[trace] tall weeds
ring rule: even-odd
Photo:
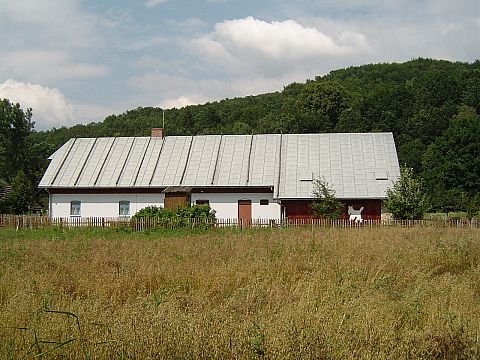
[[[68,231],[59,233],[0,233],[0,352],[7,358],[190,358],[373,359],[480,358],[480,231],[476,229],[395,228],[365,229],[310,229],[277,229],[236,231],[225,229],[200,232],[134,234],[120,233]]]

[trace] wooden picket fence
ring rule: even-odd
[[[407,220],[403,221],[387,220],[365,220],[361,223],[347,220],[303,219],[253,219],[249,221],[243,221],[235,218],[225,219],[175,219],[147,218],[132,219],[128,218],[90,217],[79,217],[51,218],[47,216],[29,215],[0,215],[0,229],[35,229],[56,227],[65,228],[106,228],[129,229],[135,231],[139,231],[155,229],[198,228],[232,227],[245,228],[253,228],[266,227],[275,228],[280,227],[285,228],[306,227],[319,228],[323,227],[344,228],[376,228],[388,226],[413,227],[467,227],[480,228],[479,220],[468,221],[456,219],[444,220]]]

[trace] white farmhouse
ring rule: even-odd
[[[208,203],[215,210],[218,218],[253,219],[311,218],[312,183],[315,178],[324,177],[333,187],[337,196],[346,206],[342,218],[348,218],[347,208],[361,209],[361,219],[380,219],[381,199],[386,198],[386,189],[399,177],[399,166],[392,133],[277,134],[243,135],[162,136],[162,129],[152,129],[152,137],[72,138],[49,157],[51,161],[39,185],[49,191],[49,213],[51,217],[109,217],[130,216],[146,206],[155,205],[170,208],[183,205]]]

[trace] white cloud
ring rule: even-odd
[[[0,98],[7,98],[12,102],[21,104],[22,108],[32,108],[33,114],[32,118],[36,123],[35,128],[42,129],[53,127],[58,127],[64,125],[70,125],[74,123],[75,117],[75,107],[58,89],[45,87],[37,84],[20,82],[10,79],[0,84]]]
[[[67,52],[61,51],[33,51],[27,50],[25,51],[15,51],[4,54],[0,66],[0,76],[7,77],[15,77],[38,82],[44,82],[56,80],[65,80],[91,78],[98,78],[107,75],[109,71],[105,66],[91,63],[76,62]]]
[[[130,43],[123,45],[121,46],[127,50],[133,51],[136,51],[154,48],[158,48],[165,45],[169,44],[172,40],[165,36],[154,36],[144,39],[140,39]]]
[[[144,4],[148,7],[153,7],[167,2],[170,0],[149,0]]]
[[[210,72],[215,75],[208,78],[195,79],[188,75],[182,75],[182,68],[176,68],[149,56],[144,56],[134,63],[138,67],[152,70],[142,75],[129,77],[128,84],[137,94],[137,99],[146,105],[160,104],[166,107],[179,107],[232,97],[249,95],[282,90],[283,86],[295,81],[304,81],[319,74],[319,70],[347,55],[368,52],[369,46],[365,35],[347,28],[337,34],[336,40],[313,27],[306,27],[293,20],[271,23],[248,17],[244,19],[225,21],[215,26],[215,31],[204,36],[185,41],[184,45],[191,50],[204,56],[205,66],[196,59],[191,68],[197,67],[205,73]],[[228,70],[218,77],[218,67]],[[165,69],[173,74],[164,73]]]
[[[75,105],[75,123],[81,123],[98,122],[102,121],[109,115],[116,113],[121,113],[130,109],[126,108],[115,108],[93,104],[79,103]]]
[[[222,43],[213,39],[208,36],[194,39],[186,44],[189,45],[195,50],[204,55],[209,59],[213,60],[217,63],[221,64],[228,68],[238,68],[242,66],[242,62],[240,58],[236,56],[227,50]]]
[[[177,106],[176,107],[203,103],[236,95],[229,82],[215,79],[205,79],[195,80],[186,76],[155,73],[146,73],[140,76],[134,76],[128,80],[128,84],[137,95],[134,100],[138,106],[155,106],[162,104],[167,107]]]
[[[158,106],[165,109],[177,108],[181,108],[190,105],[194,105],[199,104],[199,103],[188,98],[184,96],[179,96],[178,98],[174,99],[167,99],[161,102]]]
[[[101,121],[108,115],[114,113],[114,109],[93,104],[77,104],[66,98],[62,92],[55,88],[51,88],[36,84],[21,82],[11,79],[9,79],[0,84],[0,98],[6,98],[15,103],[19,103],[23,109],[32,108],[32,119],[35,123],[35,129],[40,130],[48,129],[53,127],[70,126],[78,123],[95,122]]]
[[[311,26],[304,26],[294,20],[276,21],[268,22],[256,19],[252,17],[241,19],[229,20],[216,24],[214,32],[192,40],[187,45],[193,50],[222,65],[230,72],[258,73],[271,77],[276,77],[303,67],[308,72],[319,67],[317,63],[327,60],[368,52],[370,48],[366,37],[361,33],[351,30],[341,32],[336,39],[315,27]]]
[[[0,28],[4,34],[7,29],[11,31],[13,26],[17,35],[14,39],[18,42],[32,42],[32,40],[45,46],[50,45],[73,47],[90,47],[93,45],[98,45],[99,39],[97,35],[97,27],[100,22],[100,18],[89,13],[82,11],[80,7],[81,0],[72,0],[68,1],[60,0],[49,0],[48,4],[42,1],[32,0],[2,0],[2,10],[0,14]]]
[[[270,23],[256,19],[252,17],[248,17],[244,19],[231,20],[220,23],[215,26],[215,38],[225,46],[237,52],[242,51],[254,51],[276,60],[289,59],[296,59],[327,54],[344,54],[347,49],[343,48],[335,43],[331,38],[314,28],[304,27],[293,20],[288,20],[281,22],[274,21]]]
[[[208,23],[203,20],[195,17],[192,17],[185,20],[168,19],[166,22],[166,26],[170,29],[174,29],[180,32],[183,32],[196,31],[206,26],[207,24]]]
[[[109,12],[102,16],[92,12],[85,11],[82,7],[84,0],[50,0],[46,2],[34,0],[2,0],[0,15],[0,33],[5,34],[0,51],[0,79],[14,78],[20,80],[58,86],[57,80],[88,79],[103,77],[108,73],[108,69],[96,56],[106,42],[104,29],[115,26],[112,19],[118,15]]]
[[[426,57],[446,59],[456,61],[472,61],[480,56],[479,30],[476,22],[480,8],[479,2],[470,0],[459,0],[452,2],[441,0],[403,2],[395,0],[391,1],[370,0],[369,3],[348,1],[337,6],[333,3],[329,5],[345,16],[338,17],[322,17],[317,14],[303,14],[299,21],[304,24],[318,28],[328,29],[329,34],[340,39],[345,31],[361,32],[368,41],[368,45],[371,51],[361,54],[350,56],[346,59],[351,63],[338,63],[342,66],[354,65],[363,63],[393,61],[399,62],[419,57]],[[351,16],[353,11],[357,16]]]

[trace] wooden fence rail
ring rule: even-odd
[[[366,220],[361,223],[347,220],[305,219],[253,219],[249,221],[243,221],[235,218],[225,219],[176,219],[146,218],[132,219],[122,217],[118,218],[100,217],[79,217],[51,218],[47,216],[25,215],[0,215],[0,229],[35,229],[56,227],[75,228],[79,227],[98,228],[120,228],[138,231],[157,229],[196,228],[231,227],[247,228],[270,227],[281,227],[285,228],[306,227],[319,228],[324,227],[345,228],[366,227],[375,228],[389,226],[414,227],[467,227],[480,228],[479,220],[468,221],[460,220],[407,220],[403,221],[387,220]]]

